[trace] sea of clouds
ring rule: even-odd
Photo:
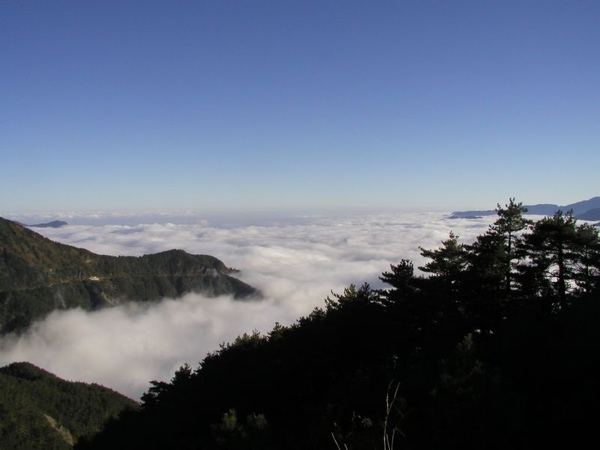
[[[94,312],[85,312],[79,309],[55,312],[20,336],[11,335],[0,338],[0,366],[17,361],[28,361],[68,380],[99,383],[137,400],[148,389],[150,380],[170,380],[175,370],[186,362],[195,368],[206,355],[243,333],[255,330],[267,334],[277,322],[287,325],[323,305],[324,299],[333,292],[341,293],[347,285],[368,283],[374,288],[385,288],[378,277],[401,259],[411,259],[417,266],[424,263],[418,247],[437,248],[452,230],[464,242],[469,242],[486,230],[495,217],[476,219],[448,219],[448,213],[398,211],[350,213],[236,215],[204,216],[192,213],[133,216],[107,215],[61,217],[70,224],[61,228],[38,228],[34,230],[53,240],[108,255],[140,255],[178,248],[194,254],[209,254],[221,259],[227,266],[241,270],[239,278],[263,291],[264,299],[260,301],[235,301],[228,297],[208,298],[195,294],[150,304],[130,304]]]

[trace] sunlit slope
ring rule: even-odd
[[[197,292],[208,296],[231,295],[236,298],[247,298],[258,294],[255,289],[231,275],[235,272],[218,259],[207,255],[192,255],[178,249],[139,257],[98,255],[86,250],[54,242],[14,222],[0,218],[0,333],[26,328],[34,320],[43,317],[54,310],[80,307],[87,310],[114,305],[127,301],[152,301],[165,297],[174,298],[190,292]]]

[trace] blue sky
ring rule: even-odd
[[[179,209],[212,210],[380,207],[463,209],[491,208],[513,196],[526,203],[570,203],[599,195],[600,150],[600,1],[502,0],[498,1],[279,1],[222,0],[202,1],[30,1],[0,1],[0,214],[44,210]]]

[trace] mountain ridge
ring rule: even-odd
[[[53,221],[45,223],[29,224],[21,224],[28,227],[39,228],[60,228],[64,226],[68,225],[68,223],[64,221],[56,220]]]
[[[139,407],[138,403],[111,389],[98,385],[64,380],[47,371],[27,362],[16,362],[0,368],[0,448],[23,449],[41,448],[70,449],[81,438],[91,436],[100,430],[107,419],[116,417],[125,410],[133,410]]]
[[[55,242],[15,222],[0,217],[0,334],[24,329],[35,320],[42,318],[54,310],[80,307],[86,310],[93,310],[130,301],[154,301],[163,298],[176,298],[193,291],[211,297],[222,295],[230,295],[237,299],[257,298],[261,295],[256,289],[233,276],[237,271],[226,266],[221,260],[209,255],[193,255],[178,249],[136,257],[99,255],[87,250]]]
[[[552,216],[559,210],[566,212],[572,210],[575,218],[579,220],[600,220],[600,195],[589,199],[562,206],[554,204],[546,204],[524,205],[527,210],[527,214],[538,215]],[[470,211],[456,211],[452,212],[449,218],[454,219],[464,218],[468,219],[479,218],[483,216],[496,215],[496,210],[472,210]]]

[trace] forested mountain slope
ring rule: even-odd
[[[137,408],[138,404],[116,392],[97,385],[64,381],[47,372],[28,363],[14,363],[0,369],[0,448],[8,450],[27,450],[70,449],[79,438],[93,434],[99,431],[107,419],[116,416],[124,410]]]
[[[24,329],[33,321],[42,317],[54,310],[78,307],[89,310],[117,304],[126,301],[149,301],[167,297],[174,298],[190,292],[199,292],[209,296],[228,294],[240,299],[259,295],[256,290],[233,276],[235,272],[215,257],[204,255],[192,255],[178,249],[139,257],[119,257],[98,255],[86,250],[54,242],[14,222],[0,218],[0,333]]]

